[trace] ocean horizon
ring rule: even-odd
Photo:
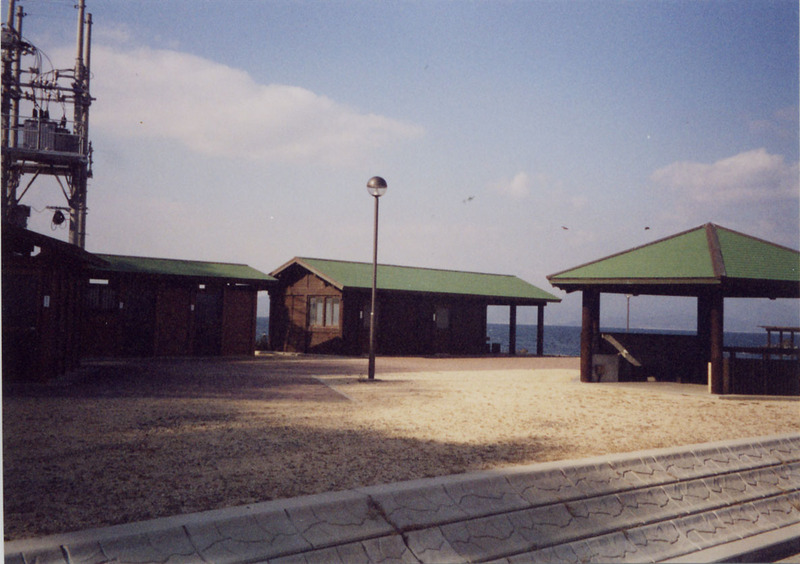
[[[543,354],[547,356],[580,356],[580,326],[554,325],[545,325],[543,339]],[[751,347],[759,347],[766,345],[766,332],[751,333],[741,332],[724,332],[724,346]],[[536,354],[537,325],[517,324],[516,354]],[[509,349],[508,323],[487,323],[487,335],[489,343],[499,343],[501,353],[507,353]],[[631,328],[629,332],[638,333],[655,333],[693,335],[695,331],[675,330],[660,330]],[[257,317],[256,340],[268,334],[268,317]],[[601,332],[625,332],[626,328],[602,327]]]

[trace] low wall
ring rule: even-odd
[[[4,544],[6,563],[197,562],[231,563],[348,562],[558,562],[773,561],[800,552],[800,433],[549,463],[383,485],[135,523]]]

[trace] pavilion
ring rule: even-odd
[[[725,298],[800,298],[800,252],[713,224],[708,224],[548,276],[551,285],[568,292],[582,291],[581,381],[592,382],[593,357],[600,349],[600,294],[605,293],[693,297],[697,299],[697,333],[690,346],[696,358],[696,369],[707,374],[710,393],[718,394],[731,393],[731,387],[724,377],[723,331]],[[792,374],[797,374],[796,367],[791,367]]]

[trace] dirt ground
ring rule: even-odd
[[[800,430],[800,402],[787,400],[721,399],[708,395],[703,386],[666,384],[581,384],[578,380],[578,359],[519,357],[468,359],[378,358],[378,379],[365,382],[366,359],[267,356],[244,359],[185,359],[91,362],[69,381],[48,385],[6,387],[3,397],[3,439],[4,537],[10,540],[361,486],[516,465]]]

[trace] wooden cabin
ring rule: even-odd
[[[76,246],[4,222],[2,226],[2,370],[4,383],[39,381],[55,378],[79,367],[81,338],[81,305],[87,269],[102,264],[100,259]]]
[[[491,305],[510,305],[514,322],[517,306],[535,306],[539,308],[539,330],[543,331],[543,307],[560,299],[514,276],[385,265],[379,265],[377,274],[376,353],[387,355],[451,354],[468,355],[487,353],[487,307]],[[373,264],[308,258],[295,258],[271,273],[279,281],[270,298],[270,347],[274,350],[297,352],[360,355],[368,351]]]
[[[254,354],[255,347],[257,292],[272,287],[273,278],[246,265],[223,263],[97,254],[104,264],[92,268],[85,280],[84,320],[83,325],[83,356],[169,356],[200,355],[221,356]]]

